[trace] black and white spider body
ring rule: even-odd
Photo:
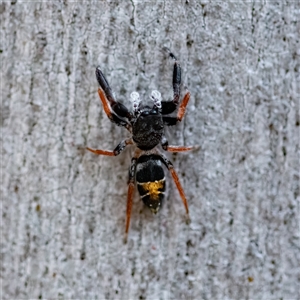
[[[161,107],[160,103],[154,102],[153,107],[149,106],[141,106],[141,101],[139,105],[134,112],[134,117],[131,122],[132,126],[132,136],[133,140],[138,148],[142,150],[151,150],[160,143],[164,132],[164,125],[161,112]],[[135,98],[138,94],[134,91],[131,95],[131,98]],[[154,91],[151,93],[160,96],[159,92]],[[136,103],[132,101],[135,104]]]
[[[161,94],[157,91],[152,91],[150,98],[151,104],[143,104],[137,92],[132,92],[130,98],[132,105],[132,111],[129,111],[126,106],[115,100],[111,89],[104,75],[99,67],[96,68],[96,77],[100,87],[98,91],[99,96],[106,114],[111,121],[119,126],[123,126],[131,133],[131,137],[121,141],[113,151],[88,149],[90,151],[98,155],[117,156],[124,150],[126,146],[131,144],[136,146],[135,152],[132,158],[129,173],[127,205],[126,236],[129,228],[133,196],[135,183],[136,183],[140,195],[145,205],[149,207],[155,214],[161,206],[164,197],[165,185],[165,177],[163,167],[164,164],[170,172],[178,190],[188,215],[188,204],[182,187],[172,164],[165,156],[159,148],[159,144],[164,151],[175,152],[181,152],[188,151],[194,148],[189,146],[170,146],[164,134],[164,126],[174,125],[181,121],[190,98],[190,92],[186,93],[180,105],[179,104],[181,76],[181,68],[175,56],[168,50],[170,56],[174,59],[173,80],[173,90],[174,96],[172,101],[162,101]],[[179,108],[176,116],[170,116],[177,108],[178,104]]]

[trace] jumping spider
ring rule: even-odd
[[[132,158],[129,170],[128,191],[127,199],[126,238],[129,229],[135,182],[141,198],[146,206],[148,206],[153,213],[157,213],[161,206],[164,197],[165,185],[165,177],[162,165],[165,165],[170,172],[177,188],[185,208],[189,220],[189,213],[187,200],[177,174],[172,164],[161,151],[158,146],[160,144],[163,150],[171,152],[182,152],[191,150],[195,148],[191,146],[170,146],[164,134],[164,126],[170,126],[175,125],[182,120],[188,103],[190,98],[190,93],[187,91],[180,105],[176,116],[168,116],[175,111],[179,103],[180,97],[181,69],[179,63],[174,55],[168,50],[170,57],[174,60],[173,79],[173,101],[162,101],[160,92],[154,90],[151,94],[151,105],[143,105],[137,92],[132,92],[130,97],[133,107],[131,112],[122,104],[115,100],[111,89],[106,79],[99,66],[96,69],[96,77],[100,87],[98,91],[99,96],[106,114],[111,121],[119,126],[123,126],[131,133],[131,137],[121,141],[113,151],[103,150],[96,150],[89,148],[86,149],[98,155],[117,156],[124,150],[127,145],[135,145],[136,149]]]

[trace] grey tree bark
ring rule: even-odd
[[[298,1],[225,2],[205,1],[158,1],[146,2],[134,1],[88,2],[1,2],[1,83],[2,147],[1,162],[2,224],[1,269],[2,299],[299,299],[300,263],[299,222],[299,60],[300,5]],[[132,148],[115,158],[96,156],[84,150],[86,146],[112,150],[128,133],[108,120],[98,99],[95,66],[100,64],[119,101],[129,106],[129,94],[136,89],[145,99],[153,89],[159,89],[165,99],[172,99],[172,61],[161,50],[165,45],[178,56],[182,66],[183,82],[192,95],[184,122],[168,131],[169,143],[177,145],[201,145],[200,151],[170,157],[174,163],[189,201],[192,224],[185,225],[185,212],[178,193],[168,175],[167,198],[163,209],[154,217],[135,194],[128,244],[123,244],[128,172]]]

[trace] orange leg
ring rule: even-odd
[[[190,99],[190,92],[187,92],[184,97],[178,109],[177,115],[176,117],[168,116],[163,116],[164,125],[171,126],[175,125],[182,120],[185,114],[186,108]],[[167,114],[166,112],[165,114]]]
[[[112,115],[110,106],[109,105],[108,101],[104,92],[102,89],[98,88],[98,94],[102,103],[103,107],[103,108],[109,119],[112,119]]]
[[[178,190],[183,203],[187,214],[188,220],[186,221],[190,222],[189,216],[189,212],[187,200],[183,189],[181,185],[177,174],[174,168],[172,163],[162,154],[160,154],[160,155],[171,174],[175,184]]]
[[[190,92],[187,92],[184,97],[181,103],[177,113],[177,120],[180,121],[181,121],[185,113],[186,107],[189,101],[190,97]]]
[[[130,224],[130,220],[132,207],[134,191],[134,186],[135,174],[136,170],[137,158],[139,154],[139,150],[138,152],[137,150],[134,156],[131,161],[131,165],[129,171],[128,191],[127,198],[126,220],[125,235],[124,243],[125,242],[126,244]]]
[[[86,149],[95,154],[99,155],[114,156],[115,156],[114,151],[103,150],[97,149],[92,149],[88,147]]]
[[[133,200],[134,190],[134,183],[129,183],[128,188],[127,201],[126,218],[126,223],[125,236],[125,240],[124,238],[125,243],[127,242],[127,238],[129,229],[131,214]]]
[[[125,119],[120,117],[115,113],[112,110],[108,100],[104,91],[100,88],[98,88],[98,93],[103,106],[103,108],[106,114],[110,120],[120,126],[124,126],[127,130],[131,132],[131,126]],[[116,103],[115,101],[114,103]]]
[[[173,166],[169,168],[169,170],[175,183],[181,197],[183,203],[185,207],[187,215],[189,214],[188,204],[187,201],[186,197],[184,193],[184,191],[181,185],[177,174],[173,167]]]
[[[131,138],[121,141],[113,151],[97,149],[92,149],[88,147],[86,149],[93,153],[98,155],[115,156],[119,155],[125,148],[127,145],[132,144],[133,144],[133,142]]]
[[[166,150],[170,152],[183,152],[192,150],[198,147],[192,146],[170,146],[168,145]]]

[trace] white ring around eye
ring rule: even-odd
[[[131,101],[133,105],[133,109],[136,110],[137,110],[138,107],[140,102],[141,102],[140,97],[138,92],[135,91],[131,93],[130,97],[130,101]]]
[[[150,99],[151,98],[155,105],[156,106],[159,108],[161,108],[161,99],[162,101],[161,93],[159,91],[155,90],[154,89],[151,93]]]

